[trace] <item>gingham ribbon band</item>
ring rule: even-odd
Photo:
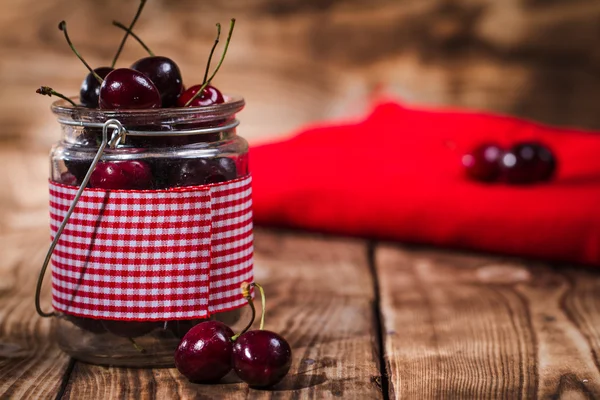
[[[70,315],[117,320],[165,320],[202,318],[214,313],[238,308],[246,303],[240,292],[240,283],[253,280],[253,250],[251,176],[212,185],[153,191],[85,189],[52,255],[52,289],[53,305],[56,310]],[[50,210],[52,235],[55,235],[77,191],[76,187],[50,182]]]

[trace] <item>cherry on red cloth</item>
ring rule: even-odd
[[[250,153],[253,183],[254,221],[260,225],[283,226],[339,234],[493,252],[551,260],[600,265],[600,133],[550,127],[510,117],[460,111],[410,108],[391,102],[378,104],[366,119],[360,123],[312,127],[284,141],[252,147]],[[528,185],[485,184],[466,179],[461,162],[462,155],[481,142],[494,141],[506,147],[523,140],[539,140],[552,149],[558,160],[557,176],[551,182]]]

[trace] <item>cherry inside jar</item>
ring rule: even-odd
[[[246,177],[248,173],[248,143],[236,133],[237,121],[234,116],[245,106],[243,98],[227,97],[224,103],[206,107],[111,111],[70,106],[64,101],[55,102],[52,109],[62,127],[62,138],[52,149],[50,159],[50,181],[79,188],[91,166],[103,137],[102,124],[111,119],[118,120],[130,135],[126,135],[125,141],[113,149],[107,147],[91,175],[86,188],[110,190],[165,190],[223,183]],[[55,321],[55,333],[59,346],[74,358],[95,364],[148,367],[174,365],[173,353],[180,340],[190,328],[203,320],[202,318],[172,319],[146,321],[83,317],[59,312]],[[240,310],[234,309],[209,316],[231,324],[240,318]]]

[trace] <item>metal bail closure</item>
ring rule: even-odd
[[[124,142],[127,132],[121,123],[115,119],[109,119],[102,126],[102,141],[96,154],[65,216],[64,219],[59,227],[47,253],[38,278],[35,296],[35,305],[37,313],[42,317],[51,317],[57,314],[54,312],[45,312],[41,309],[40,302],[40,295],[44,277],[52,255],[61,235],[65,228],[76,206],[78,201],[87,185],[90,179],[91,175],[102,156],[106,147],[115,148],[120,142]],[[108,137],[108,131],[112,129],[112,133],[110,139]]]

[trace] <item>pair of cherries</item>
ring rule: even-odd
[[[269,387],[281,381],[289,371],[292,359],[291,347],[283,337],[272,331],[264,330],[265,302],[264,292],[261,286],[255,283],[251,284],[243,283],[242,292],[252,309],[252,319],[248,325],[241,334],[235,336],[231,328],[219,321],[208,321],[200,323],[189,330],[180,343],[175,354],[175,363],[178,370],[192,382],[197,383],[213,383],[218,381],[226,375],[233,369],[237,376],[252,387],[261,388]],[[255,310],[249,290],[252,285],[260,290],[263,305],[260,330],[248,330],[254,321]]]
[[[552,151],[542,143],[535,141],[517,143],[508,150],[495,143],[483,143],[462,157],[462,163],[469,178],[481,182],[505,182],[511,184],[529,184],[548,181],[555,175],[557,163],[556,158]]]

